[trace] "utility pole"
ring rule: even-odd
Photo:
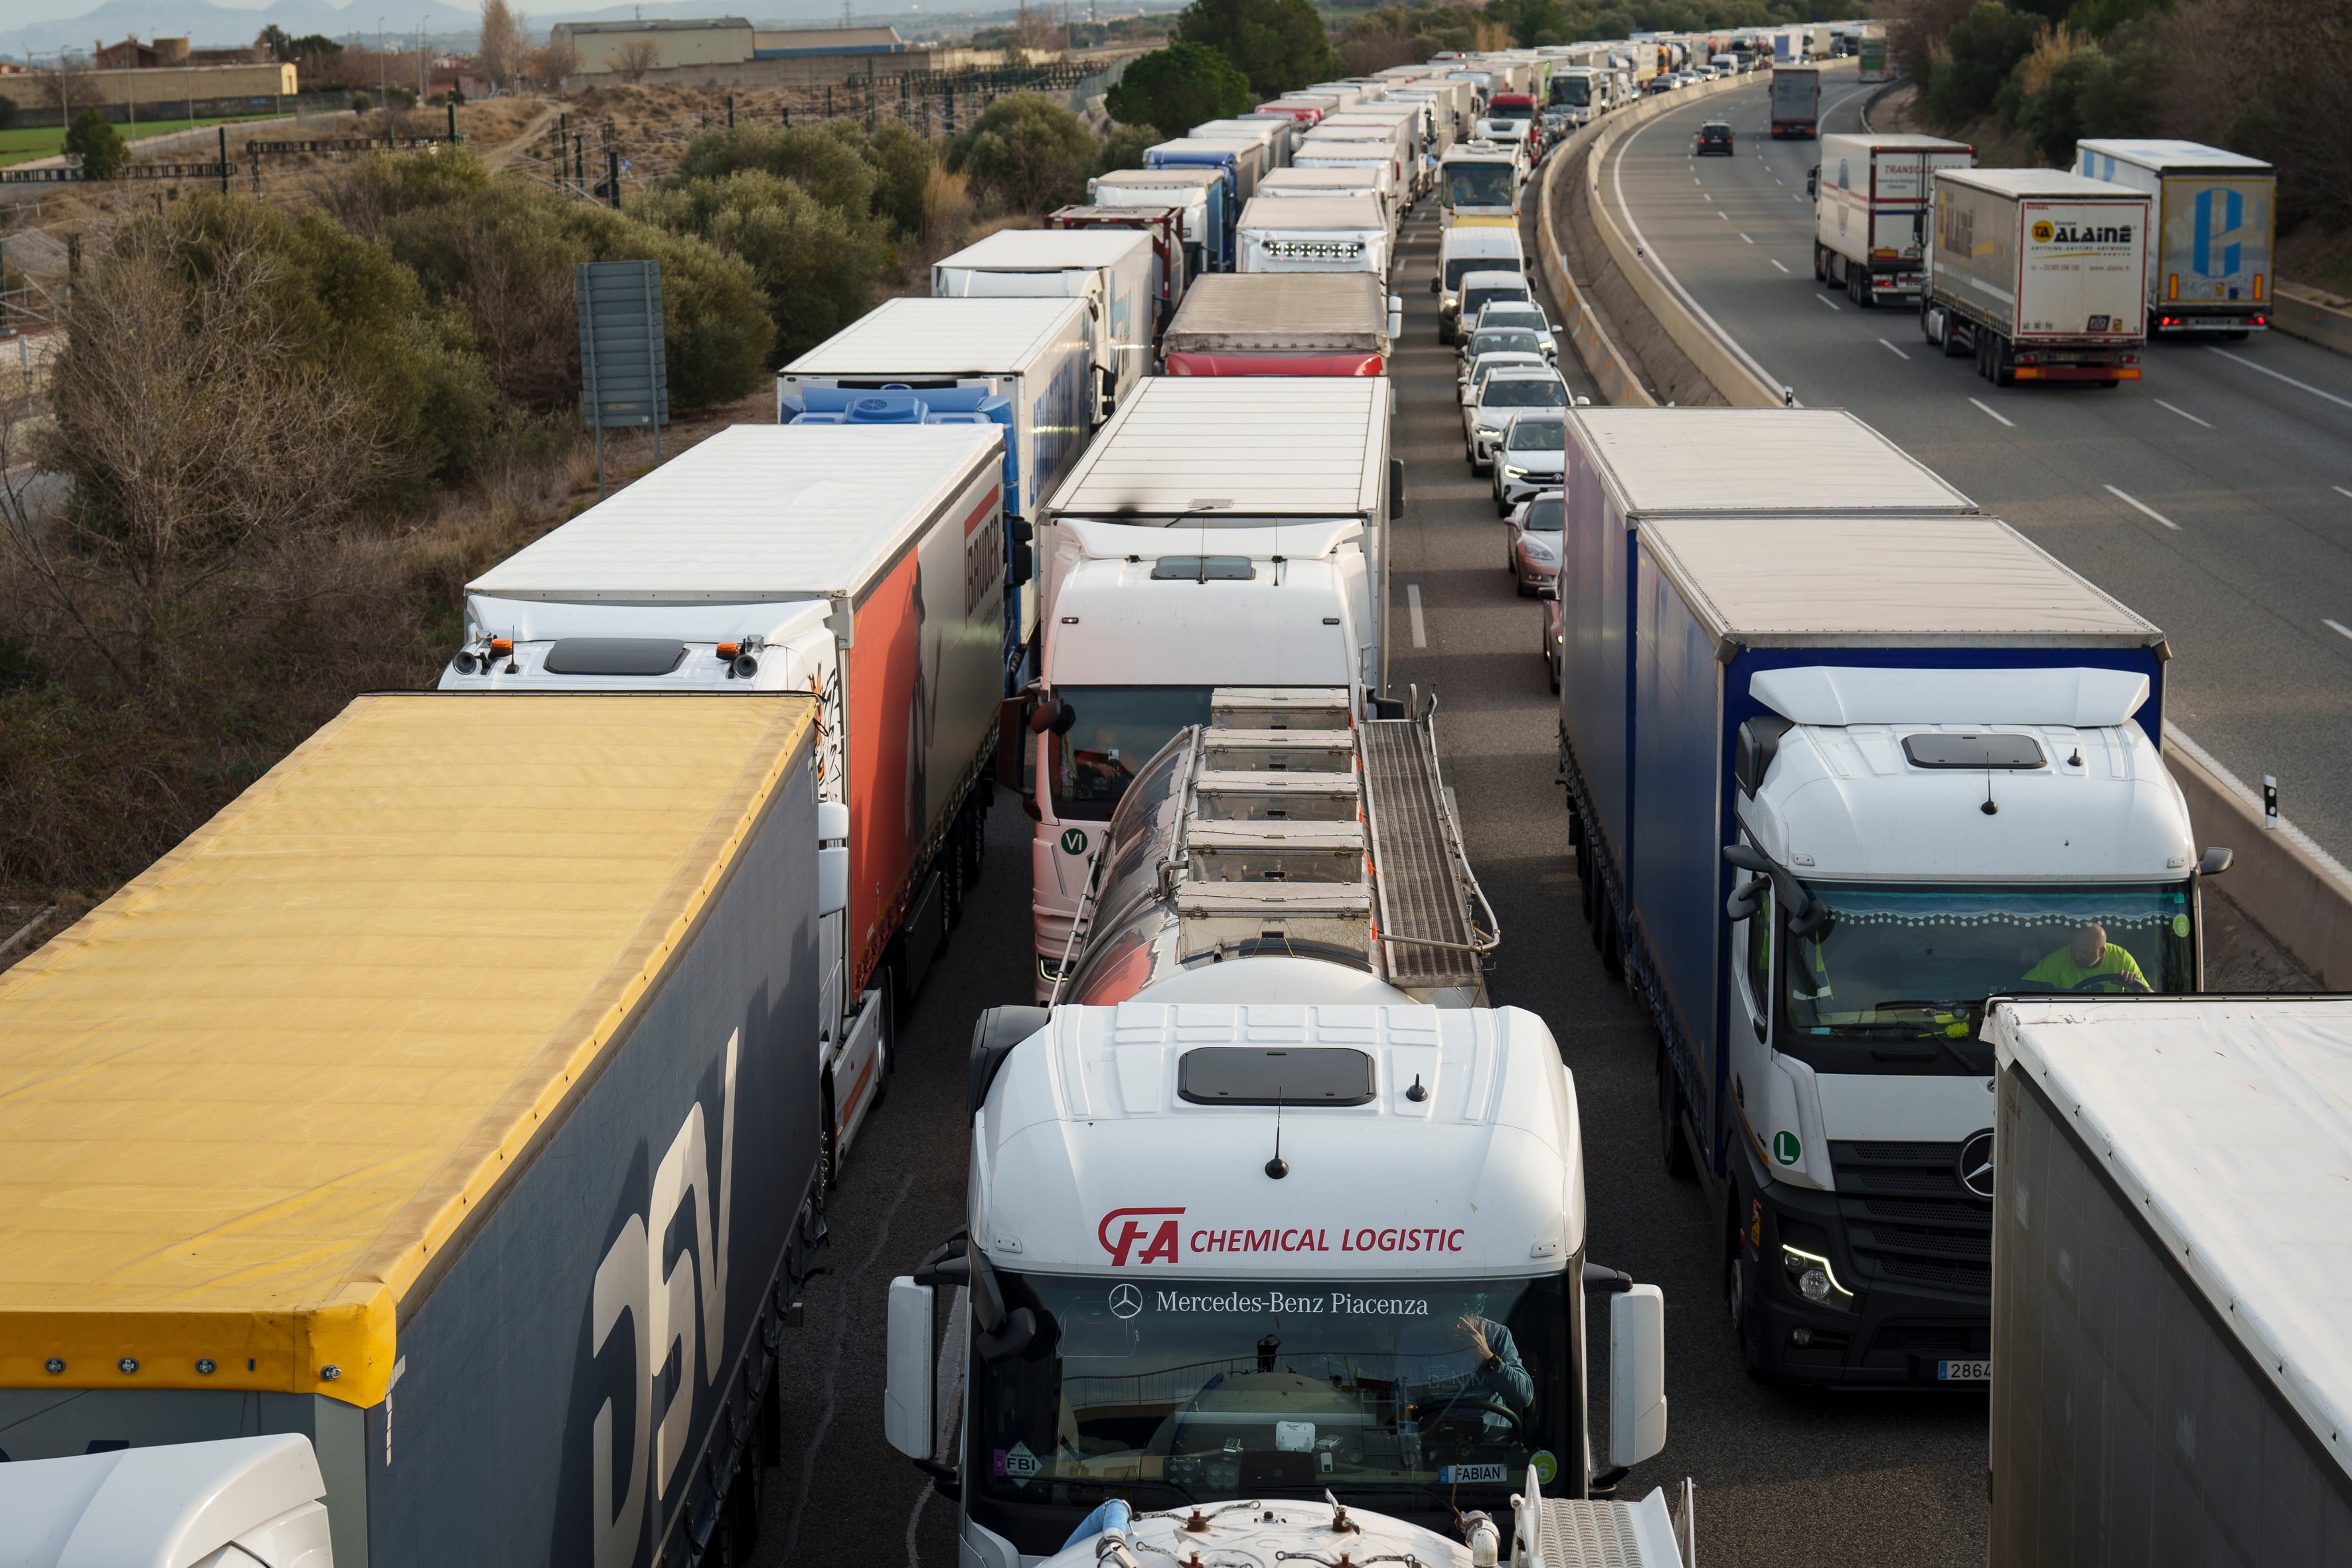
[[[388,58],[384,47],[384,17],[379,16],[379,60],[380,75],[378,108],[389,115],[388,88]]]

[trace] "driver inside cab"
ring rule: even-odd
[[[2072,991],[2097,978],[2111,977],[2116,984],[2105,989],[2147,991],[2151,989],[2135,958],[2126,949],[2109,942],[2104,926],[2090,922],[2078,929],[2070,945],[2050,953],[2021,977],[2024,984],[2045,986],[2060,991]]]
[[[1424,1396],[1426,1401],[1442,1405],[1482,1394],[1491,1396],[1520,1416],[1528,1414],[1534,1398],[1534,1384],[1522,1362],[1510,1331],[1503,1324],[1473,1312],[1460,1317],[1454,1324],[1455,1341],[1467,1346],[1475,1363],[1468,1377],[1456,1386]]]

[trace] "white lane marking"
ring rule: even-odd
[[[1785,185],[1786,182],[1782,180],[1778,176],[1774,176],[1776,184],[1781,184]],[[1763,155],[1759,153],[1759,158]]]
[[[1970,397],[1967,400],[1988,416],[2005,426],[2014,428],[2014,422],[2003,416],[1975,397]]]
[[[1711,195],[1703,194],[1703,200],[1712,204],[1712,198]]]
[[[2181,417],[2209,429],[2215,428],[2211,424],[2162,399],[2151,399],[2157,405]]]
[[[2336,492],[2348,498],[2352,498],[2352,489],[2342,486],[2331,486]]]
[[[2348,639],[2352,639],[2352,628],[2332,619],[2323,618],[2323,625]]]
[[[1738,236],[1743,241],[1751,245],[1755,243],[1749,236],[1743,232]]]
[[[1906,361],[1910,360],[1910,355],[1881,336],[1877,341],[1891,353],[1895,354],[1899,358]]]
[[[1835,301],[1829,300],[1825,295],[1816,294],[1811,296],[1822,303],[1834,310],[1842,309]]]
[[[1729,221],[1727,213],[1718,212],[1716,216],[1724,221]]]
[[[1407,584],[1407,593],[1413,647],[1424,648],[1427,645],[1425,624],[1419,584]]]
[[[2347,408],[2352,408],[2352,401],[2330,393],[2258,363],[2239,354],[2210,345],[2204,345],[2210,352],[2310,394]]]
[[[1694,174],[1693,180],[1694,185],[1698,185],[1703,183]]]
[[[2169,529],[2179,531],[2180,525],[2115,486],[2108,484],[2103,486],[2108,492],[2135,509]]]
[[[1772,265],[1786,274],[1790,273],[1790,269],[1776,258],[1769,258]]]

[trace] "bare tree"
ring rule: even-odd
[[[37,599],[52,646],[72,647],[128,693],[153,690],[177,674],[178,650],[196,643],[209,591],[260,552],[282,548],[340,518],[388,471],[393,456],[353,382],[304,360],[275,299],[285,265],[247,229],[222,225],[199,274],[185,269],[160,223],[129,225],[77,286],[48,390],[54,426],[28,452],[0,453],[0,463],[30,459],[37,476],[70,472],[74,489],[66,504],[12,481],[0,495],[0,563]]]
[[[625,81],[632,83],[641,82],[646,74],[659,62],[660,46],[656,40],[638,39],[624,44],[616,54],[605,57],[604,63]]]
[[[546,93],[559,92],[565,79],[579,72],[582,61],[578,49],[569,40],[556,39],[526,58],[522,75],[535,88]]]
[[[499,87],[511,89],[520,70],[530,47],[522,19],[511,10],[506,0],[483,0],[478,59],[484,75]]]

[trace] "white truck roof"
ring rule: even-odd
[[[1271,171],[1260,181],[1254,201],[1265,196],[1279,196],[1286,200],[1303,199],[1312,193],[1379,189],[1378,177],[1351,167],[1301,167],[1292,166]]]
[[[2113,1006],[2060,1001],[2003,1001],[1985,1024],[2001,1065],[2034,1081],[2225,1327],[2343,1471],[2352,1475],[2352,1336],[2346,1332],[2347,1301],[2352,1301],[2352,1227],[2347,1227],[2347,1193],[2352,1193],[2352,1000],[2313,998],[2150,1000]]]
[[[2271,163],[2198,142],[2170,139],[2085,139],[2077,142],[2078,160],[2084,153],[2158,173],[2269,174],[2273,172]]]
[[[1135,229],[1004,229],[935,262],[935,268],[959,268],[994,270],[1049,270],[1113,267],[1139,250],[1150,250],[1151,236]]]
[[[1085,301],[1068,298],[947,299],[904,297],[888,300],[782,368],[782,376],[890,374],[922,375],[991,374],[1026,369],[1059,343],[1085,334]]]
[[[2021,642],[2124,648],[2161,643],[2160,630],[1998,519],[1975,516],[1906,518],[1827,517],[1774,518],[1769,528],[1748,517],[1682,517],[1648,521],[1643,529],[1651,548],[1693,612],[1711,634],[1749,646],[2007,646]]]
[[[5,1562],[12,1568],[70,1568],[100,1563],[109,1568],[160,1568],[214,1562],[283,1563],[326,1562],[330,1545],[325,1484],[308,1437],[284,1434],[188,1443],[144,1445],[59,1458],[22,1460],[0,1466],[0,1517],[8,1526]]]
[[[1145,378],[1097,435],[1047,504],[1047,512],[1107,518],[1170,516],[1215,502],[1217,511],[1245,515],[1344,518],[1372,515],[1381,505],[1386,481],[1390,386],[1382,377],[1158,377]]]
[[[1387,217],[1378,199],[1366,196],[1292,196],[1269,200],[1253,196],[1244,208],[1238,225],[1239,229],[1262,230],[1354,232],[1368,230],[1386,230]]]
[[[2042,199],[2147,202],[2145,194],[2058,169],[1979,168],[1937,171],[1936,178],[1940,182],[1972,187],[2014,200]]]
[[[862,591],[939,511],[1002,458],[1002,432],[996,426],[740,426],[723,429],[526,547],[467,584],[468,595],[557,602],[664,604],[736,603],[823,597]],[[1067,300],[971,302],[1068,305]]]
[[[1823,133],[1819,139],[1825,148],[1834,143],[1839,146],[1853,145],[1885,152],[1942,152],[1970,151],[1972,144],[1931,135],[1906,133],[1867,134],[1864,133]]]
[[[1574,1083],[1543,1020],[1524,1009],[1135,1002],[1100,1007],[1058,1006],[1046,1029],[1013,1050],[997,1076],[975,1128],[973,1239],[1001,1265],[1058,1274],[1148,1274],[1161,1266],[1118,1265],[1108,1236],[1114,1221],[1137,1210],[1178,1220],[1178,1271],[1229,1277],[1530,1277],[1559,1272],[1581,1245],[1586,1216]],[[1264,1171],[1274,1146],[1276,1106],[1189,1102],[1179,1094],[1182,1058],[1213,1046],[1359,1051],[1371,1057],[1372,1100],[1352,1106],[1287,1103],[1282,1110],[1282,1152],[1291,1171],[1278,1185]],[[1429,1094],[1416,1102],[1405,1093],[1417,1078]]]
[[[1190,285],[1162,339],[1167,353],[1261,353],[1284,349],[1310,349],[1322,352],[1388,352],[1385,292],[1377,278],[1366,272],[1300,272],[1205,274]]]
[[[1832,409],[1623,409],[1584,407],[1575,413],[1602,480],[1627,515],[1705,514],[1967,513],[1978,510],[1974,502],[1849,411]]]
[[[1090,183],[1090,193],[1102,189],[1192,188],[1203,187],[1212,182],[1222,183],[1222,176],[1214,169],[1196,165],[1152,169],[1129,169],[1105,174]]]

